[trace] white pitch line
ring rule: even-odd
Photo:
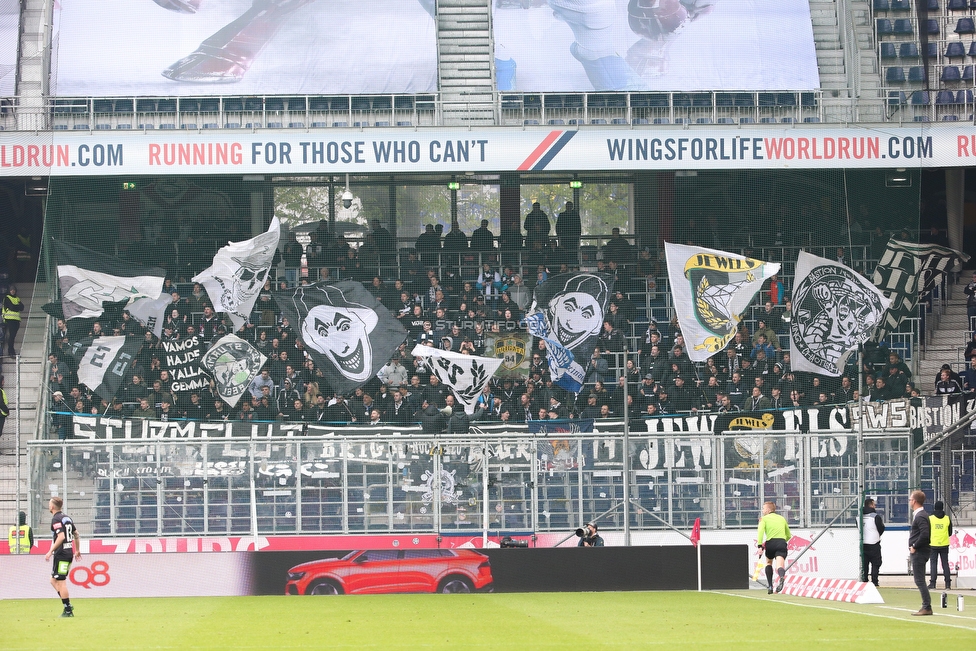
[[[955,615],[948,613],[942,613],[935,609],[933,609],[934,612],[938,612],[939,616],[963,619],[969,621],[976,621],[976,616]],[[886,609],[899,611],[904,612],[911,612],[911,609],[906,609],[895,607],[882,605],[878,605],[877,607]]]
[[[779,603],[787,605],[833,611],[856,615],[863,615],[905,622],[915,622],[955,628],[968,631],[974,631],[973,627],[946,623],[924,617],[910,620],[905,619],[901,617],[897,617],[876,613],[867,612],[858,610],[858,611],[820,605],[767,599],[760,597],[721,592],[715,592],[722,595],[761,601],[768,603]]]

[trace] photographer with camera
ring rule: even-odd
[[[574,531],[580,539],[578,543],[578,547],[600,547],[604,546],[604,539],[599,535],[597,525],[593,522],[588,522],[585,526]]]

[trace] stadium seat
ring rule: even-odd
[[[907,104],[907,94],[903,91],[890,91],[888,97],[888,106],[898,106]]]
[[[918,116],[914,116],[913,121],[916,122],[930,122],[929,116],[919,115]]]
[[[131,123],[120,123],[116,125],[116,130],[130,130],[133,128],[132,127]]]
[[[593,125],[605,125],[608,123],[606,119],[602,118],[597,118],[595,119],[591,119],[590,124]]]
[[[890,7],[892,11],[911,11],[911,5],[910,0],[891,0]]]
[[[525,119],[523,122],[524,125],[529,126],[539,125],[540,124],[539,120],[535,119]]]
[[[807,117],[803,118],[803,122],[806,123],[820,123],[821,121],[822,120],[818,117],[812,116],[811,117]]]
[[[565,125],[565,120],[561,119],[551,119],[546,122],[550,125],[556,126],[560,126]]]
[[[69,125],[63,124],[57,124],[53,126],[53,130],[67,130],[68,126]]]
[[[184,130],[197,130],[197,124],[195,123],[183,123],[180,128]]]
[[[950,90],[942,90],[937,93],[935,101],[936,105],[950,105],[956,103],[955,98],[955,93]]]
[[[205,123],[202,125],[204,130],[205,129],[218,129],[220,128],[218,123]]]
[[[267,124],[267,128],[272,129],[279,129],[283,128],[283,123],[281,122],[268,122]]]
[[[752,117],[743,117],[739,119],[739,124],[754,124],[756,120]]]
[[[968,8],[968,4],[967,0],[948,0],[947,5],[947,9],[950,11],[966,11]]]
[[[224,125],[225,130],[226,129],[239,129],[242,125],[238,122],[229,122]]]
[[[890,7],[889,0],[873,0],[873,7],[876,12],[885,12],[889,11]]]
[[[709,117],[700,117],[696,119],[695,123],[698,124],[712,124],[712,119]]]
[[[721,117],[717,119],[717,124],[735,124],[737,123],[735,119],[730,117]]]
[[[926,33],[930,35],[940,35],[940,28],[939,21],[935,19],[928,19],[926,26]]]
[[[155,125],[151,123],[146,123],[144,124],[140,124],[139,123],[138,128],[142,130],[153,130],[155,129]]]
[[[910,19],[903,18],[894,20],[894,26],[893,33],[897,35],[914,35],[914,28]]]
[[[610,123],[613,125],[626,125],[628,121],[624,118],[613,118]]]
[[[959,19],[954,30],[955,33],[960,35],[967,34],[972,34],[976,33],[976,26],[973,19],[968,17]]]
[[[109,130],[113,129],[111,124],[106,124],[102,123],[100,124],[96,124],[95,126],[95,130]]]
[[[792,124],[796,122],[795,118],[791,117],[783,117],[780,122],[784,124]]]
[[[967,89],[965,90],[960,90],[956,93],[955,104],[972,104],[974,96],[972,90]]]
[[[396,126],[399,127],[412,127],[412,121],[408,120],[402,120],[396,122]]]
[[[914,66],[909,69],[909,75],[908,80],[912,83],[921,83],[925,82],[926,78],[926,70],[924,66]]]
[[[910,104],[914,106],[928,105],[930,101],[930,95],[928,91],[916,91],[912,93],[910,100]]]
[[[966,55],[966,50],[964,44],[960,41],[953,41],[948,43],[946,47],[945,56],[947,59],[958,58],[964,58]]]
[[[670,124],[670,120],[667,118],[654,118],[653,120],[653,124],[658,125],[665,125]]]
[[[344,121],[338,121],[332,123],[332,127],[335,128],[344,128],[348,127],[348,122]]]
[[[328,126],[326,122],[312,122],[311,124],[311,128],[327,128],[327,125]]]
[[[890,19],[876,19],[876,33],[880,36],[886,36],[894,34],[894,30],[892,22]]]
[[[288,128],[293,129],[303,129],[306,127],[305,126],[304,122],[289,122],[288,124]]]
[[[896,47],[894,43],[888,42],[882,42],[880,45],[880,55],[881,59],[894,59],[898,56]]]
[[[952,114],[947,114],[942,116],[942,121],[958,121],[960,116]]]
[[[645,125],[649,124],[649,122],[647,118],[634,118],[631,123],[635,126],[641,125]]]
[[[247,122],[249,123],[245,123],[244,128],[247,129],[259,129],[263,127],[262,123],[258,122]]]
[[[962,75],[962,81],[967,82],[974,82],[974,69],[973,65],[968,65],[963,68]]]
[[[375,124],[376,127],[388,127],[390,126],[390,122],[388,121],[377,121]]]
[[[976,41],[975,41],[971,43],[971,44],[968,51],[968,55],[971,57],[976,57]]]
[[[904,68],[898,67],[888,67],[885,72],[885,82],[891,84],[904,83],[906,79]]]
[[[679,117],[674,119],[674,124],[678,125],[689,124],[691,123],[691,119],[687,117]]]
[[[899,57],[905,59],[915,59],[919,58],[918,44],[914,42],[906,42],[899,45]]]
[[[940,78],[942,82],[947,83],[956,82],[961,80],[961,73],[958,66],[945,66],[942,71]]]
[[[939,48],[938,43],[934,42],[929,42],[927,46],[927,55],[932,61],[938,57]]]
[[[763,124],[770,124],[775,123],[777,122],[776,118],[772,117],[763,117],[761,118],[760,118],[759,122]]]
[[[930,12],[936,12],[940,10],[939,0],[927,0],[927,10]]]

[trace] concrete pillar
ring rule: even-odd
[[[959,251],[963,251],[965,188],[965,168],[950,168],[945,170],[946,186],[947,220],[948,239],[950,247]]]

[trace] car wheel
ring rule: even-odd
[[[473,587],[470,581],[464,577],[452,576],[444,580],[439,589],[438,592],[446,594],[459,593],[472,593]]]
[[[341,588],[331,581],[321,581],[316,583],[308,590],[307,594],[314,596],[329,596],[342,594]]]

